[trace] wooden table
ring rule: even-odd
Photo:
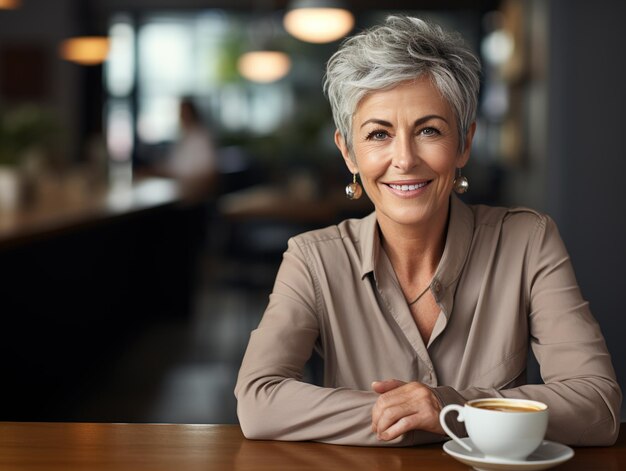
[[[303,442],[251,441],[244,439],[237,425],[96,424],[90,423],[28,423],[0,422],[0,469],[5,470],[168,470],[183,471],[190,470],[217,471],[240,470],[268,471],[283,470],[363,471],[372,470],[398,471],[405,470],[467,470],[468,468],[443,452],[440,445],[405,448],[377,448],[340,446]],[[618,442],[614,447],[591,448],[576,448],[574,458],[555,469],[561,470],[593,470],[614,471],[626,469],[626,433],[623,424]]]

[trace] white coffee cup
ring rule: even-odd
[[[444,407],[440,413],[440,423],[448,435],[463,448],[470,452],[481,452],[488,458],[511,460],[523,460],[539,446],[544,438],[548,422],[548,408],[546,404],[536,401],[521,399],[497,398],[486,398],[469,401],[463,406],[453,404]],[[466,440],[462,440],[451,431],[445,421],[445,415],[451,411],[458,411],[457,421],[465,423],[466,429],[471,442],[477,449],[473,448]]]

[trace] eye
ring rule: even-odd
[[[421,134],[425,136],[435,136],[440,134],[439,130],[433,127],[426,127],[421,130],[420,133]]]
[[[389,135],[387,131],[385,130],[374,130],[367,135],[367,140],[385,140]]]

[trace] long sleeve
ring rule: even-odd
[[[242,363],[235,391],[238,402],[238,415],[244,436],[254,439],[311,440],[339,444],[362,445],[404,445],[413,443],[415,438],[410,434],[400,440],[388,443],[378,441],[370,429],[372,408],[377,398],[376,393],[340,387],[336,388],[325,388],[303,382],[303,370],[319,338],[321,326],[319,319],[320,304],[316,298],[316,286],[302,251],[292,240],[282,262],[269,303],[258,328],[252,332],[247,350]]]
[[[379,442],[371,431],[371,410],[378,396],[369,389],[373,380],[394,378],[407,382],[416,380],[432,388],[443,405],[489,396],[519,397],[544,401],[551,411],[547,439],[574,445],[609,445],[615,441],[619,427],[620,391],[602,333],[578,287],[571,262],[553,220],[532,210],[466,206],[453,197],[445,249],[430,289],[442,311],[427,345],[423,342],[391,266],[380,245],[375,215],[298,236],[290,241],[263,319],[251,336],[236,387],[240,423],[246,437],[262,439],[309,440],[352,445],[412,445],[440,441],[443,437],[417,430],[392,443]],[[324,358],[324,388],[303,382],[303,370],[314,349]],[[529,345],[538,361],[544,384],[525,384]]]
[[[590,313],[589,306],[582,298],[569,257],[554,222],[548,217],[543,216],[538,219],[534,235],[527,252],[526,269],[526,289],[529,294],[528,309],[531,348],[539,363],[541,375],[545,384],[514,387],[509,389],[469,388],[457,391],[447,386],[437,388],[437,394],[443,403],[460,403],[480,397],[494,396],[528,398],[545,402],[549,407],[550,416],[547,439],[574,445],[610,445],[614,443],[619,431],[619,413],[622,396],[600,328]]]

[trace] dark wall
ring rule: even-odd
[[[621,0],[551,0],[550,5],[549,36],[550,40],[549,89],[549,155],[547,175],[547,209],[556,219],[572,258],[583,294],[589,301],[592,311],[600,323],[608,344],[622,389],[626,391],[626,320],[625,312],[626,274],[626,200],[625,196],[626,158],[625,138],[626,134],[626,56],[624,50],[626,31],[622,24],[626,18],[626,3]],[[626,407],[622,405],[622,420],[626,419]]]
[[[202,208],[185,208],[172,204],[74,226],[49,234],[0,243],[0,281],[2,301],[0,312],[0,369],[4,386],[0,390],[0,420],[68,420],[80,406],[80,402],[124,354],[127,348],[148,325],[163,319],[185,319],[190,315],[197,223],[202,223]]]

